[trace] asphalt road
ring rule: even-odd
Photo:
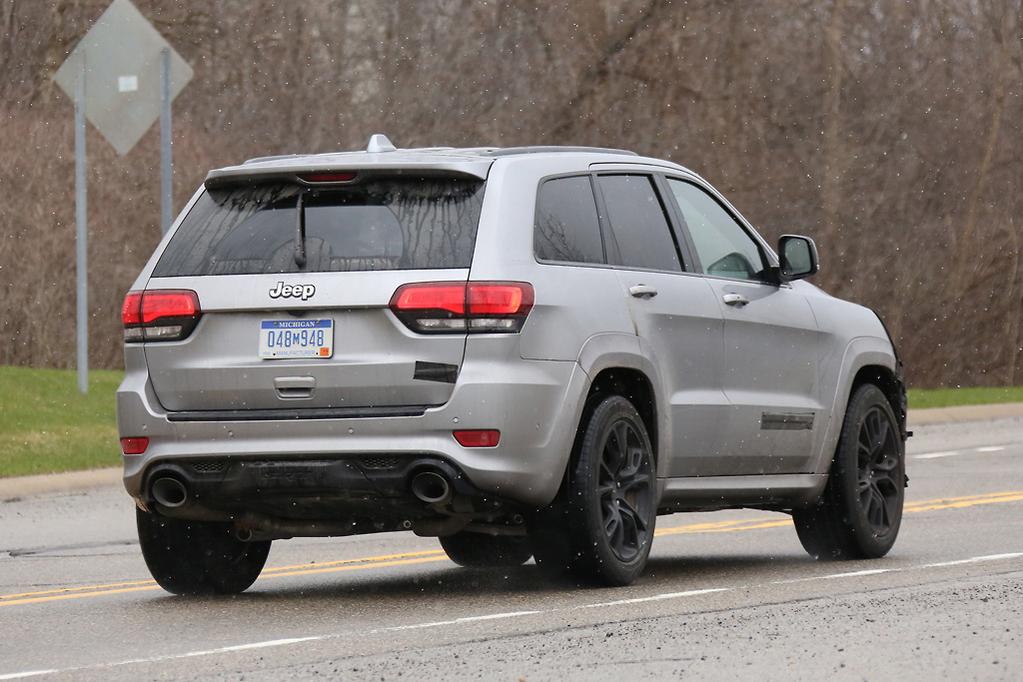
[[[275,542],[266,571],[249,592],[234,598],[172,598],[150,582],[135,540],[131,503],[119,488],[0,501],[0,680],[29,676],[64,679],[267,679],[326,677],[332,679],[560,679],[817,679],[842,680],[1023,679],[1023,420],[920,427],[909,448],[907,512],[898,543],[887,558],[869,562],[817,563],[806,557],[786,516],[750,511],[662,516],[647,575],[628,589],[583,589],[543,582],[532,564],[512,570],[476,571],[459,568],[445,559],[435,540],[400,534]]]

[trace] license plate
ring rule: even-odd
[[[261,320],[259,340],[259,357],[263,359],[308,358],[331,358],[333,351],[333,319],[315,319],[305,320],[297,319],[295,320]]]

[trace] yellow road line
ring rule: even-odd
[[[442,550],[421,551],[389,554],[319,563],[297,564],[266,568],[261,575],[261,579],[345,572],[446,561],[447,557]],[[48,590],[0,595],[0,607],[66,600],[160,589],[153,580],[141,580],[93,585],[58,588]],[[735,520],[707,522],[660,528],[655,531],[656,537],[679,534],[736,532],[790,526],[791,518],[766,520]],[[944,498],[907,503],[904,508],[905,513],[912,513],[1023,501],[1023,491],[1006,491],[972,496]]]
[[[973,500],[984,500],[997,497],[1021,495],[1023,491],[1004,491],[1002,492],[996,492],[965,496],[940,498],[914,502],[907,502],[905,506],[921,505],[925,505],[937,503],[945,503],[966,501]]]
[[[446,555],[441,550],[437,555],[418,558],[375,563],[369,564],[320,568],[311,568],[303,570],[299,570],[283,573],[275,573],[267,576],[261,575],[261,577],[285,577],[349,571],[364,570],[369,568],[373,568],[410,565],[448,560]]]
[[[765,521],[761,520],[742,520],[723,522],[716,524],[698,524],[660,528],[655,530],[655,537],[679,534],[733,532],[767,528],[782,527],[792,524],[790,518]]]
[[[931,502],[920,502],[905,506],[904,511],[910,513],[945,509],[962,508],[972,507],[972,506],[1023,501],[1023,491],[1012,493],[1002,493],[983,498],[935,501]]]
[[[76,587],[66,587],[41,591],[17,593],[12,594],[0,595],[0,606],[6,600],[20,598],[58,594],[70,593],[82,591],[90,591],[110,589],[122,587],[145,586],[155,585],[155,581],[151,580],[138,580],[104,584],[80,586]]]
[[[1023,491],[1010,491],[962,497],[944,498],[908,503],[904,505],[904,513],[915,513],[945,509],[964,508],[981,505],[1023,501]],[[756,520],[735,520],[662,528],[655,530],[655,536],[696,533],[714,533],[743,531],[768,528],[791,526],[791,519],[784,519],[766,521]]]
[[[352,564],[390,561],[397,559],[405,559],[430,556],[444,556],[443,550],[429,550],[425,551],[400,553],[334,561],[315,564],[308,563],[268,568],[263,571],[262,575],[278,572],[286,572],[309,569],[314,566],[319,569],[334,566],[345,566]]]
[[[279,572],[289,576],[293,571],[308,569],[314,566],[318,569],[326,567],[371,563],[387,561],[398,559],[413,558],[425,556],[436,557],[445,557],[443,550],[431,550],[427,551],[399,553],[334,561],[315,564],[309,563],[266,568],[262,573],[261,577],[269,577]],[[72,587],[66,587],[40,591],[0,595],[0,607],[10,600],[41,596],[58,595],[86,591],[95,591],[102,590],[108,592],[115,588],[143,586],[147,588],[157,585],[154,580],[138,580],[113,583]]]
[[[0,607],[66,600],[109,595],[143,591],[150,591],[160,589],[154,581],[152,584],[143,586],[87,592],[83,591],[70,593],[10,600],[11,601],[0,601]]]
[[[363,570],[371,568],[411,565],[432,562],[447,561],[447,556],[440,552],[440,556],[431,556],[400,560],[366,563],[355,565],[337,566],[285,572],[273,572],[261,574],[260,579],[308,575],[323,573]],[[10,599],[13,595],[3,595],[0,607],[66,600],[143,591],[151,591],[160,589],[154,581],[148,581],[149,584],[133,587],[100,590],[89,592],[81,591],[77,592],[34,597],[19,599]]]

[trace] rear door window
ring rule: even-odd
[[[372,178],[344,188],[307,188],[292,184],[249,185],[206,190],[189,212],[162,255],[153,273],[157,277],[276,273],[468,268],[471,261],[481,209],[484,182],[472,178]],[[306,264],[300,268],[295,257],[298,228],[297,197],[304,191]]]
[[[606,208],[608,221],[612,230],[619,254],[619,265],[630,267],[668,271],[681,271],[681,261],[664,209],[659,199],[651,177],[644,175],[600,175],[598,181]]]
[[[541,184],[538,193],[534,232],[534,247],[537,258],[541,260],[584,263],[604,263],[605,259],[596,206],[589,176],[574,176],[547,180]]]

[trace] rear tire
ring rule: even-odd
[[[234,537],[230,524],[179,520],[136,509],[139,541],[146,564],[157,583],[169,593],[188,595],[241,593],[255,581],[265,564],[271,545],[271,541],[243,542]]]
[[[439,542],[451,561],[463,567],[512,567],[521,565],[532,557],[532,549],[526,536],[498,536],[462,531],[452,535],[439,537]]]
[[[882,391],[871,383],[857,387],[850,399],[824,494],[814,507],[793,511],[793,519],[801,543],[809,554],[819,560],[865,559],[882,557],[891,549],[897,537],[902,518],[905,482],[904,444],[894,412]]]
[[[632,403],[622,396],[611,396],[602,399],[590,410],[577,440],[570,470],[556,501],[531,520],[530,533],[535,558],[539,566],[549,573],[564,574],[605,585],[620,586],[631,584],[644,569],[651,546],[656,518],[654,461],[651,443],[645,425]]]

